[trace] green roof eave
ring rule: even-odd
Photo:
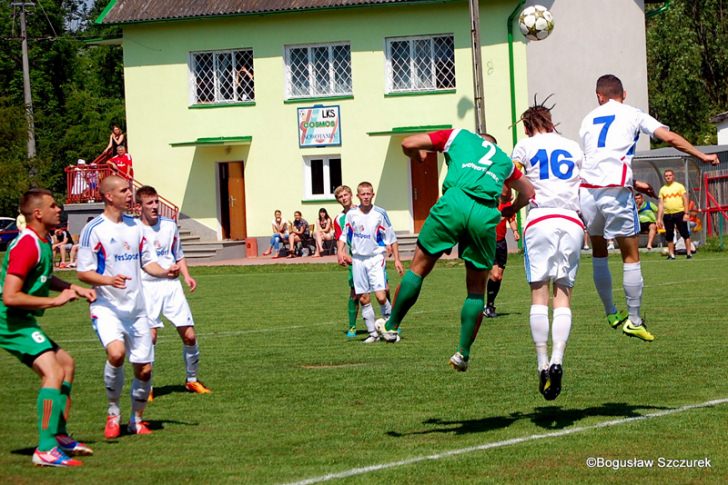
[[[379,136],[402,135],[406,135],[450,129],[452,128],[452,124],[442,124],[440,125],[428,125],[414,126],[396,127],[387,131],[368,132],[368,136]]]
[[[170,143],[170,147],[200,146],[201,147],[209,146],[244,145],[249,145],[252,141],[252,136],[231,136],[229,137],[207,137],[199,138],[193,141]]]
[[[97,37],[99,38],[92,38],[83,40],[84,44],[89,45],[95,46],[102,45],[122,45],[124,39],[119,37],[111,38],[103,38]]]
[[[191,21],[205,19],[214,19],[228,17],[263,16],[283,14],[306,13],[321,11],[342,10],[359,8],[398,7],[417,5],[445,3],[450,3],[461,0],[420,0],[414,4],[392,3],[365,5],[351,5],[330,7],[294,8],[273,11],[259,12],[229,13],[205,15],[193,15],[185,17],[150,19],[110,22],[105,25],[123,25],[159,23],[163,23],[185,21]],[[110,4],[108,5],[95,21],[96,24],[102,24],[106,16],[117,1],[118,0],[111,0]]]

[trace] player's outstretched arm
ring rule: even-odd
[[[659,127],[654,133],[655,137],[669,144],[673,147],[698,159],[705,163],[709,163],[713,165],[717,165],[721,162],[716,154],[706,154],[700,151],[684,138],[680,135],[663,127]]]
[[[99,274],[95,271],[78,271],[77,276],[81,282],[94,286],[111,286],[115,288],[122,289],[126,289],[126,280],[132,279],[128,276],[124,275],[107,276]]]
[[[405,138],[402,143],[402,147],[404,154],[410,158],[421,162],[425,160],[428,152],[435,151],[435,148],[429,135],[427,134],[417,134]]]
[[[44,309],[62,306],[69,301],[75,300],[77,296],[75,291],[69,288],[64,289],[57,295],[53,297],[42,297],[30,295],[22,291],[24,280],[16,275],[8,274],[4,282],[2,299],[4,304],[10,308],[18,308],[28,310],[35,310]]]
[[[178,264],[173,264],[167,269],[166,269],[159,265],[156,261],[152,261],[143,266],[142,269],[149,274],[156,277],[161,278],[177,278],[180,272],[180,268]]]
[[[638,180],[634,180],[633,184],[635,190],[649,196],[653,198],[657,198],[657,195],[653,187],[649,183],[642,181]]]
[[[73,290],[78,297],[87,299],[86,300],[90,303],[96,300],[96,291],[92,288],[88,288],[66,282],[66,281],[61,279],[54,275],[51,280],[50,285],[51,290],[61,292],[67,289]]]

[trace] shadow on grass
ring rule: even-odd
[[[166,385],[164,386],[154,386],[153,391],[154,395],[154,399],[170,394],[175,393],[188,393],[184,385]]]
[[[419,435],[437,433],[452,433],[458,435],[474,433],[481,433],[506,428],[517,421],[525,419],[531,420],[535,425],[545,429],[559,430],[573,425],[580,420],[590,417],[597,417],[626,418],[643,416],[637,410],[671,409],[670,408],[644,405],[630,405],[626,403],[605,403],[599,406],[582,409],[563,409],[559,406],[536,407],[533,413],[525,413],[515,412],[505,416],[497,416],[471,420],[454,420],[450,421],[437,418],[432,418],[423,422],[424,425],[434,425],[436,428],[404,433],[389,430],[386,434],[392,437],[401,437],[411,435]]]

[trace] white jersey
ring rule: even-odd
[[[126,289],[118,289],[108,285],[96,287],[97,299],[91,306],[92,314],[97,306],[109,308],[115,313],[120,313],[131,316],[145,313],[145,304],[142,294],[141,279],[142,267],[151,262],[157,262],[157,257],[150,245],[146,243],[141,222],[134,218],[125,215],[119,224],[109,220],[102,214],[86,224],[81,234],[77,262],[77,272],[94,271],[105,276],[125,275],[131,278],[126,281]]]
[[[378,206],[372,206],[368,213],[362,212],[359,207],[352,208],[346,213],[344,230],[338,240],[348,242],[352,256],[367,257],[386,253],[386,246],[396,243],[396,236],[386,211]]]
[[[633,174],[631,165],[640,132],[651,135],[659,128],[669,128],[639,109],[613,100],[611,100],[588,113],[581,124],[580,136],[585,157],[582,173],[583,187],[592,188],[627,186],[633,186]]]
[[[542,133],[519,141],[513,150],[512,159],[523,167],[523,172],[535,188],[535,196],[531,203],[532,207],[568,209],[579,212],[579,187],[581,183],[581,169],[583,161],[583,152],[577,143],[556,133]]]
[[[156,225],[150,226],[142,223],[145,238],[148,243],[155,251],[159,265],[167,269],[178,261],[184,258],[177,225],[175,221],[171,219],[163,217],[159,217]],[[142,281],[154,281],[160,279],[145,272],[142,272]]]

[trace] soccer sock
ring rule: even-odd
[[[361,306],[361,314],[365,322],[366,328],[370,335],[376,335],[377,333],[375,327],[375,313],[371,303],[369,303]]]
[[[461,310],[461,323],[460,338],[458,350],[462,355],[465,360],[469,360],[470,349],[477,336],[483,316],[482,310],[484,303],[484,294],[468,294]]]
[[[72,385],[69,381],[63,381],[60,391],[61,397],[60,404],[61,402],[61,414],[59,419],[58,430],[58,434],[68,434],[66,426],[68,418],[70,411],[71,404],[71,400],[70,396]]]
[[[358,301],[349,297],[348,304],[348,310],[349,328],[356,328],[356,323],[358,311]]]
[[[44,387],[39,390],[37,401],[37,407],[39,438],[38,450],[43,451],[48,451],[57,446],[55,435],[58,433],[58,427],[60,416],[62,412],[60,390],[53,388]]]
[[[544,305],[532,305],[530,311],[530,325],[532,337],[534,342],[537,355],[537,365],[539,371],[548,368],[549,359],[548,358],[548,337],[549,329],[548,306]]]
[[[501,285],[501,281],[494,281],[488,278],[487,283],[487,306],[493,306],[496,298],[499,292]]]
[[[572,321],[572,313],[569,307],[563,307],[553,309],[552,338],[552,354],[550,364],[562,364],[566,345],[569,337]]]
[[[388,319],[391,314],[392,310],[392,308],[391,303],[387,299],[384,304],[380,305],[381,314],[384,319]]]
[[[142,420],[142,416],[147,403],[148,398],[151,388],[151,380],[146,381],[142,381],[136,378],[134,378],[132,382],[131,390],[132,416],[135,422],[138,422]]]
[[[636,327],[642,324],[640,313],[641,302],[643,286],[643,281],[640,262],[635,263],[625,263],[623,266],[623,286],[630,320]]]
[[[191,346],[183,345],[183,358],[185,363],[186,371],[186,378],[187,382],[193,382],[197,380],[197,374],[199,366],[199,348],[197,342]]]
[[[403,277],[396,291],[394,299],[394,303],[390,317],[387,322],[386,327],[387,330],[396,330],[407,313],[417,300],[423,283],[423,278],[411,271],[407,271]]]
[[[116,416],[120,414],[119,402],[124,382],[124,366],[114,367],[106,360],[104,371],[104,379],[108,402],[108,414]]]
[[[596,289],[603,303],[605,312],[608,315],[616,312],[617,310],[613,302],[612,281],[611,274],[608,265],[608,257],[600,258],[595,257],[592,259],[593,267],[593,278]]]

